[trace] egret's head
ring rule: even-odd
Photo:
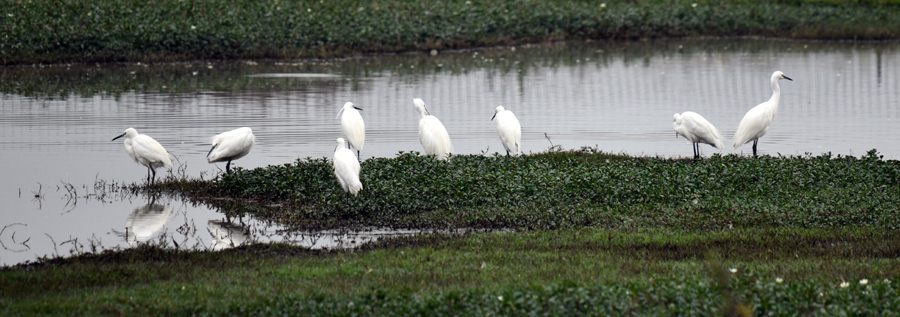
[[[137,131],[133,128],[128,128],[120,135],[119,135],[111,140],[114,141],[118,139],[123,137],[132,138],[136,137],[138,135]]]
[[[505,111],[505,108],[502,106],[497,106],[495,109],[495,114],[493,115],[491,120],[495,120],[494,119],[498,113]]]
[[[786,76],[780,71],[777,71],[773,73],[772,78],[773,80],[786,79],[792,81],[792,79]]]
[[[425,104],[423,100],[419,98],[415,98],[413,101],[416,109],[420,113],[420,117],[425,117],[423,116],[429,115]]]
[[[346,139],[338,137],[336,141],[337,145],[335,149],[336,152],[338,149],[345,148],[346,146],[345,140]]]

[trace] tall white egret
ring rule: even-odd
[[[673,127],[676,132],[676,137],[680,135],[691,141],[695,159],[700,159],[700,153],[699,144],[702,143],[708,144],[720,150],[724,148],[719,131],[713,125],[700,115],[694,112],[688,111],[681,114],[674,114]]]
[[[363,110],[356,106],[351,102],[346,102],[338,114],[341,119],[341,124],[342,130],[350,145],[357,149],[357,159],[360,159],[360,152],[363,148],[365,139],[365,123],[359,111]]]
[[[111,140],[114,141],[125,136],[124,143],[125,149],[134,161],[148,168],[148,182],[152,182],[155,178],[155,169],[161,167],[172,167],[172,162],[167,151],[154,139],[144,134],[139,134],[134,128],[128,128],[120,135]]]
[[[342,188],[347,192],[355,196],[363,187],[359,178],[359,174],[361,169],[360,164],[357,158],[353,158],[352,151],[346,147],[345,139],[341,138],[338,138],[333,160],[334,173]]]
[[[419,128],[419,138],[426,154],[431,155],[436,155],[438,159],[447,160],[452,148],[451,142],[447,131],[439,119],[429,113],[423,100],[416,97],[413,101],[416,108],[420,115]]]
[[[734,137],[734,148],[737,148],[746,143],[753,140],[753,155],[757,156],[757,147],[758,139],[766,134],[777,113],[780,99],[780,88],[778,82],[781,79],[786,79],[792,81],[792,79],[786,76],[780,71],[775,71],[771,77],[771,86],[773,90],[773,94],[769,100],[754,107],[747,112],[741,121]]]
[[[245,156],[249,153],[256,140],[251,128],[247,127],[243,127],[216,135],[212,139],[212,147],[208,153],[207,157],[208,163],[227,161],[226,168],[226,173],[230,171],[230,167],[231,161],[236,160]]]
[[[497,106],[495,109],[495,113],[491,120],[495,120],[498,133],[502,143],[507,152],[507,156],[510,156],[510,152],[516,156],[520,154],[521,136],[521,127],[519,122],[513,113],[509,110],[505,110],[503,106]]]

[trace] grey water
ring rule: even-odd
[[[449,130],[455,154],[491,154],[503,151],[491,118],[497,104],[515,112],[523,128],[523,152],[536,154],[554,145],[569,149],[591,146],[607,152],[666,157],[691,157],[691,145],[672,131],[672,114],[690,110],[700,113],[721,131],[727,148],[721,151],[701,145],[703,157],[718,153],[748,155],[751,146],[731,147],[733,132],[746,111],[771,97],[770,75],[778,69],[794,80],[781,82],[781,107],[769,133],[760,140],[759,149],[763,155],[818,155],[824,153],[859,156],[875,148],[887,159],[900,159],[900,147],[895,136],[900,132],[900,42],[831,42],[758,39],[677,39],[624,42],[572,42],[440,52],[362,56],[337,60],[247,61],[211,61],[161,64],[35,65],[0,68],[0,172],[0,265],[13,265],[46,256],[59,256],[152,243],[172,247],[216,250],[249,242],[280,241],[313,247],[350,247],[395,232],[392,228],[376,228],[363,232],[299,232],[251,215],[228,217],[224,211],[170,197],[149,197],[107,191],[109,184],[143,182],[147,170],[129,159],[120,141],[109,141],[130,126],[154,138],[178,159],[173,173],[208,179],[223,171],[224,164],[206,164],[210,136],[238,127],[251,127],[259,140],[249,155],[232,164],[246,169],[288,163],[300,158],[330,157],[341,134],[337,112],[347,100],[362,108],[367,132],[362,158],[391,157],[401,152],[421,151],[417,136],[418,118],[411,99],[420,97]]]

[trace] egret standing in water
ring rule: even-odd
[[[154,139],[144,134],[139,134],[134,128],[128,128],[120,135],[111,140],[114,141],[125,136],[124,145],[127,152],[137,163],[148,167],[148,182],[155,180],[155,169],[161,167],[172,167],[172,162],[167,151]]]
[[[778,82],[781,79],[786,79],[792,81],[792,79],[786,76],[780,71],[775,71],[771,77],[771,86],[773,90],[773,94],[769,100],[754,107],[747,112],[741,121],[734,137],[734,148],[737,148],[746,143],[752,140],[753,144],[752,148],[754,157],[757,155],[757,147],[758,139],[766,134],[777,113],[780,99],[780,88]]]
[[[674,114],[673,127],[676,132],[676,137],[680,135],[691,141],[695,160],[700,158],[700,151],[699,144],[703,143],[711,145],[721,151],[724,147],[720,134],[716,128],[702,116],[694,112],[687,111],[681,114]]]
[[[231,161],[236,160],[245,156],[250,152],[251,148],[255,142],[255,137],[250,127],[243,127],[216,135],[212,139],[212,147],[208,153],[207,157],[208,163],[227,161],[226,168],[226,173],[230,172],[230,167]]]
[[[499,106],[495,108],[495,113],[491,120],[495,120],[498,133],[502,143],[507,152],[507,156],[510,156],[510,152],[517,157],[520,153],[521,135],[521,130],[520,123],[512,112],[508,110],[505,110],[503,106]]]
[[[352,151],[346,147],[346,144],[344,138],[338,138],[333,160],[334,173],[343,190],[355,196],[363,187],[359,178],[359,174],[361,169],[360,164],[357,158],[353,158]]]
[[[360,152],[363,148],[365,139],[365,123],[359,111],[363,110],[356,106],[351,102],[346,102],[338,114],[341,119],[341,124],[344,135],[347,137],[347,141],[357,150],[357,159],[360,159]]]
[[[450,139],[446,129],[438,118],[430,114],[427,110],[424,101],[419,98],[414,98],[414,105],[420,115],[419,128],[419,138],[426,154],[431,155],[436,155],[438,159],[446,160],[451,152],[452,147]]]

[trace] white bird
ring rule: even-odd
[[[771,77],[771,86],[773,90],[773,94],[769,100],[754,107],[747,112],[741,121],[734,137],[734,149],[752,140],[753,142],[753,155],[757,156],[757,147],[758,139],[766,134],[777,113],[780,99],[780,88],[777,80],[784,79],[793,80],[786,76],[780,71],[775,71]]]
[[[144,134],[139,134],[134,128],[128,128],[120,135],[111,140],[114,141],[125,136],[124,143],[125,149],[134,161],[148,168],[148,183],[155,179],[155,169],[161,167],[172,167],[172,162],[167,151],[154,139]]]
[[[416,110],[420,113],[419,130],[419,139],[427,155],[436,155],[438,159],[447,160],[452,148],[451,142],[447,131],[439,119],[428,112],[423,100],[419,98],[413,99]]]
[[[496,127],[502,143],[507,152],[508,157],[512,151],[512,155],[520,155],[521,135],[521,127],[519,122],[515,116],[511,111],[505,110],[503,106],[499,106],[495,108],[495,113],[491,120],[496,119]]]
[[[251,128],[247,127],[243,127],[216,135],[212,139],[212,147],[208,153],[207,157],[208,163],[227,161],[226,168],[226,173],[230,171],[230,167],[231,161],[236,160],[245,156],[249,153],[256,140]]]
[[[342,188],[347,192],[355,196],[363,187],[360,180],[359,175],[361,168],[358,159],[353,157],[352,152],[346,146],[345,140],[342,138],[338,138],[333,160],[334,173]]]
[[[363,110],[356,106],[351,102],[346,102],[337,115],[341,118],[341,124],[343,132],[347,139],[350,145],[357,149],[357,158],[359,159],[361,150],[363,149],[365,138],[365,123],[359,111]]]
[[[719,131],[713,125],[700,115],[694,112],[688,111],[681,114],[674,114],[673,127],[676,132],[676,137],[680,135],[691,141],[695,159],[700,159],[700,154],[699,143],[709,144],[721,151],[724,147]]]

